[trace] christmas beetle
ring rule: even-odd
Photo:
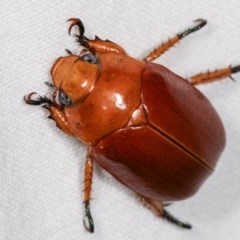
[[[90,39],[84,35],[85,30],[82,21],[76,18],[70,18],[69,34],[74,26],[78,27],[79,33],[76,37],[79,44],[83,47],[79,54],[74,54],[67,49],[68,55],[57,59],[51,70],[53,83],[47,83],[53,90],[50,97],[40,96],[33,92],[24,97],[25,103],[33,105],[41,105],[50,111],[50,118],[54,120],[59,128],[69,135],[77,138],[88,147],[85,169],[84,194],[85,215],[83,223],[89,232],[94,232],[94,225],[90,210],[90,204],[93,162],[97,162],[101,167],[137,194],[141,200],[163,218],[184,228],[191,228],[190,224],[181,221],[171,215],[166,209],[166,205],[170,202],[181,200],[192,196],[201,186],[213,171],[225,145],[225,133],[223,125],[214,108],[206,97],[197,89],[195,85],[208,82],[227,77],[234,73],[240,71],[240,66],[228,67],[215,71],[194,75],[188,80],[181,77],[161,65],[151,62],[188,35],[202,28],[207,22],[203,19],[196,20],[193,26],[171,38],[152,51],[142,60],[138,60],[129,56],[122,47],[111,41],[98,38]]]

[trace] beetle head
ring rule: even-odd
[[[71,55],[66,57],[60,57],[55,63],[52,68],[51,72],[53,80],[54,85],[59,91],[59,100],[61,104],[66,105],[71,105],[80,102],[90,93],[93,88],[98,76],[99,68],[99,64],[94,54],[88,52],[84,55],[80,57],[75,55]]]

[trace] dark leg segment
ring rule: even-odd
[[[91,215],[90,206],[90,201],[84,201],[84,208],[85,210],[83,222],[85,229],[91,233],[95,232],[94,231],[94,224],[93,219]]]
[[[163,213],[162,217],[172,223],[180,227],[187,229],[191,229],[192,227],[189,223],[185,223],[179,220],[173,216],[165,209],[163,209]]]
[[[90,151],[88,149],[88,151],[85,164],[84,181],[84,208],[85,212],[84,216],[83,223],[87,231],[91,232],[92,234],[94,231],[94,224],[93,219],[91,215],[90,208],[91,190],[92,181],[93,169],[93,164],[92,159],[90,155]]]
[[[180,39],[182,39],[192,33],[199,30],[208,23],[207,22],[207,21],[203,19],[198,19],[194,21],[197,24],[194,26],[190,27],[186,30],[181,33],[177,34]]]
[[[161,217],[174,224],[182,228],[189,229],[193,228],[192,227],[190,224],[182,222],[173,216],[164,208],[170,204],[163,204],[162,202],[148,198],[139,194],[137,194],[138,199],[147,207],[153,211],[157,216]]]
[[[53,101],[45,96],[41,96],[36,93],[37,92],[33,92],[29,94],[25,96],[24,95],[24,100],[27,104],[34,105],[40,105],[44,104],[49,105],[53,105],[54,103]],[[33,96],[36,95],[38,96],[34,99]]]

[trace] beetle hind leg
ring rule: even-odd
[[[90,206],[91,194],[91,190],[93,170],[93,163],[92,158],[90,154],[90,149],[88,149],[88,151],[85,164],[84,179],[84,207],[85,213],[83,221],[84,226],[88,232],[93,233],[94,231],[94,224],[93,219],[91,215]]]
[[[162,217],[172,223],[180,227],[187,229],[191,229],[192,227],[192,225],[188,223],[183,222],[178,219],[172,215],[165,209],[163,207],[163,213]]]
[[[147,55],[143,60],[148,61],[152,61],[160,56],[164,53],[170,48],[180,41],[180,40],[184,38],[190,34],[196,31],[197,31],[207,24],[207,21],[203,19],[198,19],[194,21],[195,24],[187,29],[183,31],[171,38],[167,41],[162,43],[162,44]]]
[[[187,229],[191,229],[193,227],[188,223],[186,223],[179,220],[172,215],[165,209],[169,204],[163,204],[162,202],[148,198],[139,194],[137,194],[138,199],[147,207],[151,209],[157,216],[161,217],[166,220],[180,227]]]

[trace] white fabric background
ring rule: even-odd
[[[0,38],[1,54],[0,62],[1,84],[0,136],[0,239],[9,240],[42,239],[46,240],[113,239],[166,239],[171,240],[180,239],[189,240],[212,239],[237,240],[240,236],[240,179],[239,166],[240,114],[240,74],[234,75],[236,82],[227,79],[220,82],[199,87],[211,100],[221,116],[227,131],[227,145],[215,172],[194,198],[174,204],[169,209],[173,214],[192,223],[195,227],[190,231],[182,230],[156,217],[134,198],[134,194],[96,166],[94,176],[92,210],[96,230],[94,234],[87,233],[82,225],[82,184],[85,147],[56,128],[54,122],[47,119],[47,112],[39,107],[26,106],[22,99],[23,95],[33,91],[44,94],[49,90],[42,82],[50,80],[49,70],[57,57],[65,54],[64,48],[79,51],[73,38],[68,36],[66,19],[70,17],[80,17],[86,26],[87,36],[92,37],[96,34],[103,39],[108,38],[122,45],[130,55],[140,58],[157,44],[185,28],[195,19],[200,17],[208,19],[208,26],[187,38],[156,61],[170,68],[180,75],[188,77],[201,71],[223,67],[230,64],[235,65],[240,63],[240,1],[236,0],[221,1],[213,0],[192,1],[188,0],[177,1],[159,0],[146,1],[132,0],[125,1],[61,0],[45,1],[41,0],[29,1],[19,1],[10,0],[1,2],[0,12],[1,24]]]

